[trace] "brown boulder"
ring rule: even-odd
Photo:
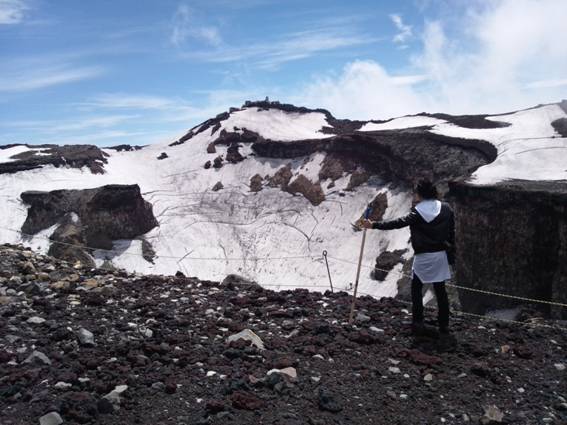
[[[258,192],[262,190],[262,187],[263,177],[258,174],[255,174],[250,180],[250,191],[253,192]]]
[[[316,206],[325,200],[325,196],[320,184],[311,182],[308,178],[301,174],[288,186],[286,191],[293,194],[300,193],[314,205]]]

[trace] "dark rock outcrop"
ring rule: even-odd
[[[301,174],[300,174],[287,186],[286,191],[290,193],[295,194],[299,193],[301,194],[314,205],[318,205],[325,200],[325,196],[320,184],[311,182],[308,178]]]
[[[118,152],[127,151],[135,151],[140,150],[144,148],[144,146],[134,145],[125,144],[121,144],[121,145],[112,146],[105,148],[115,150]]]
[[[551,123],[554,129],[563,137],[567,137],[567,118],[561,118],[556,120]]]
[[[213,186],[212,191],[216,191],[215,192],[223,189],[224,187],[222,183],[222,182],[218,181],[220,182],[218,182]]]
[[[133,239],[159,225],[152,211],[152,205],[142,198],[138,185],[108,185],[96,189],[74,190],[59,190],[48,192],[27,191],[21,194],[22,201],[29,206],[27,217],[22,227],[22,233],[33,234],[57,224],[61,224],[63,219],[70,214],[75,214],[77,218],[77,223],[67,222],[62,229],[58,229],[52,236],[59,240],[65,240],[70,237],[72,241],[85,242],[87,246],[96,248],[107,249],[112,248],[112,240],[123,239]],[[79,236],[73,226],[80,227],[81,231]]]
[[[436,181],[443,182],[468,176],[479,167],[493,161],[497,154],[496,148],[488,142],[478,140],[454,138],[430,133],[422,129],[410,129],[359,133],[331,138],[281,142],[267,140],[255,142],[251,147],[257,155],[272,158],[295,158],[309,155],[315,152],[333,153],[344,158],[348,158],[366,169],[369,173],[381,176],[387,180],[411,184],[419,178],[428,177]]]
[[[287,163],[287,165],[279,169],[273,176],[268,178],[268,186],[273,187],[278,187],[285,190],[287,187],[293,175],[291,169],[291,165]]]
[[[374,280],[382,281],[386,278],[389,272],[398,264],[404,262],[402,257],[407,250],[397,250],[393,251],[383,251],[376,259],[375,269],[372,271],[371,276]]]
[[[450,192],[454,200],[456,217],[457,251],[457,282],[462,286],[517,296],[567,303],[567,184],[563,182],[534,182],[516,181],[488,186],[476,186],[468,184],[452,184]],[[545,313],[567,318],[567,310],[544,305],[461,290],[459,296],[464,309],[481,314],[490,309],[512,308],[522,303]]]
[[[158,160],[162,160],[168,158],[168,157],[167,153],[163,152],[157,157]]]
[[[250,191],[253,192],[258,192],[262,190],[263,177],[258,174],[257,174],[250,178]]]
[[[104,164],[107,163],[106,155],[99,147],[92,145],[68,145],[64,146],[48,145],[44,145],[46,149],[38,150],[34,150],[23,152],[12,157],[13,161],[4,163],[0,163],[0,174],[13,173],[40,168],[48,165],[52,165],[56,167],[68,167],[77,168],[88,167],[93,174],[104,174]],[[37,149],[40,146],[32,146]]]
[[[244,160],[244,157],[240,154],[239,149],[239,145],[235,143],[233,143],[228,147],[226,156],[226,160],[230,163],[235,164]]]

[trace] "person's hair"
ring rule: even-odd
[[[431,181],[426,179],[423,179],[418,181],[416,185],[414,190],[421,198],[426,199],[438,199],[438,192],[436,187]]]

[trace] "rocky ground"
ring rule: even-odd
[[[407,306],[393,299],[360,298],[356,326],[346,324],[351,297],[344,293],[311,293],[304,290],[274,292],[230,278],[222,282],[204,282],[181,276],[132,276],[123,272],[86,269],[12,246],[1,246],[0,253],[0,421],[1,425],[79,423],[116,424],[400,424],[478,423],[567,424],[566,337],[562,330],[456,317],[453,321],[454,339],[411,336]]]

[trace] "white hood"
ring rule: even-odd
[[[438,200],[424,200],[417,204],[415,208],[422,217],[428,223],[432,221],[440,214],[442,203]]]

